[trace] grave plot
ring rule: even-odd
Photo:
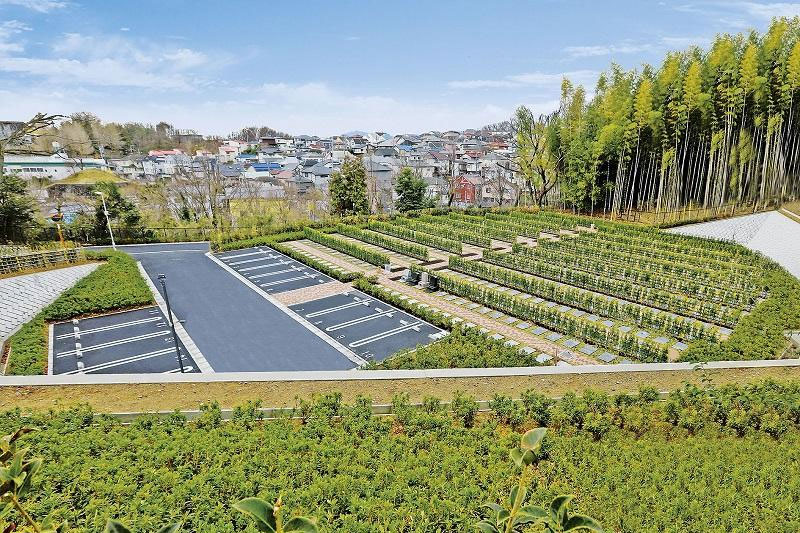
[[[145,373],[181,373],[181,365],[178,360],[173,335],[166,318],[157,306],[136,310],[52,324],[52,374],[122,374]],[[199,372],[197,366],[182,343],[178,340],[184,372]]]

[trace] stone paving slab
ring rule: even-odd
[[[56,269],[48,271],[0,279],[0,343],[20,326],[32,318],[42,309],[51,303],[62,293],[98,267],[99,262]]]

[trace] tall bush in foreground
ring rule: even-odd
[[[518,485],[512,488],[508,500],[505,505],[489,503],[484,506],[489,509],[489,516],[475,525],[476,529],[483,533],[520,533],[533,524],[541,524],[547,533],[589,532],[604,533],[601,525],[591,517],[576,514],[571,515],[568,508],[573,495],[560,495],[553,499],[550,505],[546,508],[533,505],[523,505],[527,494],[529,476],[524,475],[524,469],[539,462],[541,458],[542,443],[547,430],[543,428],[536,428],[527,432],[521,437],[520,446],[510,452],[510,457],[518,467],[523,469]]]

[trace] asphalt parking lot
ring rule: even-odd
[[[171,329],[165,317],[157,306],[135,310],[53,324],[53,335],[52,374],[72,374],[175,373],[181,372]],[[179,339],[180,351],[185,372],[198,372],[197,366]]]
[[[331,278],[289,257],[269,248],[256,247],[217,255],[224,263],[268,293],[275,294],[307,287],[332,281]]]
[[[442,330],[383,302],[353,289],[350,293],[336,295],[291,306],[289,307],[327,335],[366,360],[382,361],[399,350],[410,348],[429,343],[447,333]]]

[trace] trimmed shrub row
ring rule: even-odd
[[[452,257],[448,263],[451,269],[494,282],[562,304],[567,305],[606,317],[633,323],[643,328],[664,333],[669,336],[688,341],[703,339],[714,341],[717,337],[714,329],[697,320],[680,316],[582,290],[553,282],[524,275],[515,271],[479,262]]]
[[[389,258],[384,254],[374,251],[353,243],[307,227],[304,230],[304,237],[318,243],[351,256],[374,265],[382,266],[390,262]]]
[[[462,245],[460,241],[429,234],[424,232],[416,231],[404,225],[374,221],[370,221],[368,225],[369,229],[435,248],[454,253],[459,254],[463,253]]]
[[[365,231],[350,225],[340,224],[336,227],[337,233],[393,251],[404,255],[427,261],[429,258],[428,248],[418,244],[394,238],[378,233]]]

